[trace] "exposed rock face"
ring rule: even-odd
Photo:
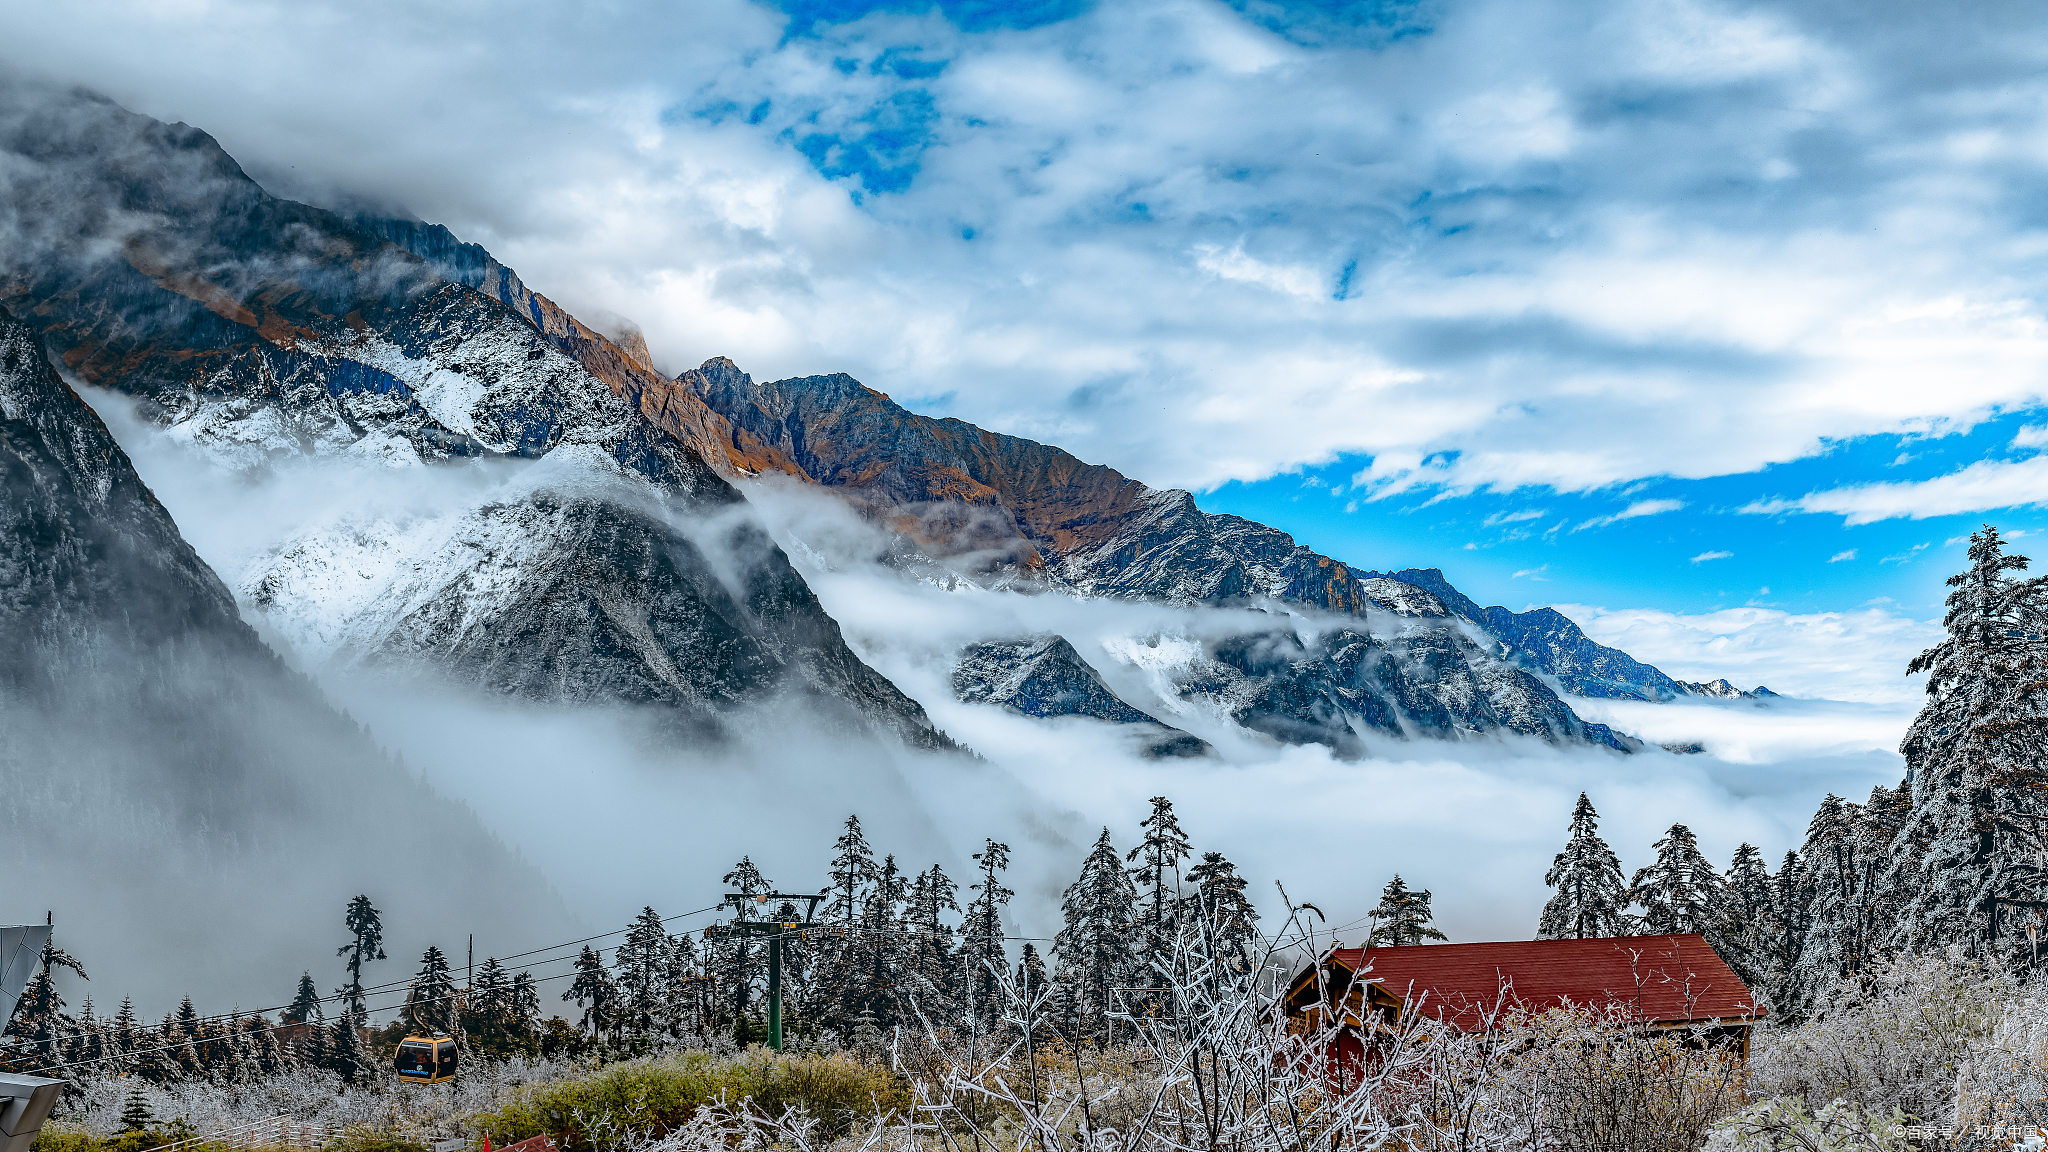
[[[1207,742],[1160,722],[1117,697],[1102,681],[1099,675],[1062,636],[1052,635],[1021,640],[974,643],[963,650],[950,680],[955,696],[964,702],[998,704],[1024,715],[1045,718],[1060,716],[1086,716],[1121,724],[1143,725],[1157,732],[1148,734],[1144,752],[1153,758],[1201,755],[1208,750]]]
[[[1499,606],[1482,608],[1451,586],[1439,569],[1411,569],[1383,574],[1388,578],[1429,590],[1454,613],[1481,625],[1499,639],[1506,657],[1552,675],[1573,694],[1600,698],[1666,700],[1686,694],[1685,687],[1653,666],[1641,663],[1624,652],[1592,642],[1573,621],[1548,607],[1517,614]]]
[[[152,954],[212,955],[232,939],[240,965],[298,966],[319,961],[303,942],[329,934],[341,903],[357,892],[376,892],[398,946],[408,946],[445,920],[539,940],[570,926],[566,912],[536,874],[489,837],[468,810],[428,791],[269,650],[240,618],[229,591],[187,543],[98,418],[43,360],[35,333],[0,309],[0,637],[0,876],[50,899],[68,943],[148,1003],[167,998],[195,971],[155,962],[122,965],[138,934],[157,942]],[[409,887],[390,882],[391,862],[426,845],[434,850],[435,883]]]
[[[236,584],[294,645],[357,663],[428,665],[499,691],[543,701],[649,703],[671,707],[684,728],[714,733],[729,709],[790,694],[836,703],[849,722],[932,748],[952,748],[917,705],[862,662],[702,449],[730,472],[771,465],[731,448],[730,424],[650,368],[644,348],[624,349],[525,288],[511,271],[434,226],[348,219],[267,195],[203,131],[137,116],[89,95],[0,87],[0,203],[46,208],[22,225],[30,241],[0,256],[0,294],[81,379],[136,396],[157,422],[223,466],[253,473],[299,457],[338,458],[415,469],[478,457],[549,458],[551,483],[476,507],[440,532],[357,523],[287,541]],[[740,566],[728,573],[706,559],[707,548]]]
[[[1688,693],[1695,696],[1717,699],[1741,699],[1760,700],[1777,697],[1778,694],[1761,685],[1750,691],[1740,690],[1726,678],[1703,682],[1676,682]]]
[[[942,508],[974,508],[977,534],[949,545],[1075,593],[1187,605],[1240,603],[1266,598],[1346,616],[1385,612],[1417,622],[1396,641],[1372,638],[1361,625],[1347,641],[1256,662],[1227,646],[1187,690],[1223,702],[1239,721],[1283,740],[1318,742],[1355,752],[1358,730],[1449,737],[1504,730],[1626,749],[1631,742],[1577,718],[1549,687],[1512,664],[1522,651],[1490,652],[1464,635],[1454,615],[1485,624],[1484,613],[1437,576],[1433,584],[1362,572],[1299,545],[1285,533],[1240,517],[1203,513],[1187,491],[1157,490],[1043,444],[988,432],[963,422],[919,417],[844,374],[759,383],[722,358],[676,377],[755,444],[771,448],[798,468],[800,477],[845,492],[876,515],[916,535],[920,549],[943,555],[950,543],[941,534],[917,529]],[[1266,649],[1248,637],[1243,652]]]
[[[1468,638],[1453,630],[1419,629],[1383,639],[1359,630],[1343,629],[1320,634],[1307,644],[1292,630],[1239,636],[1212,646],[1212,659],[1196,664],[1181,681],[1182,695],[1221,704],[1238,723],[1286,742],[1324,744],[1343,756],[1363,756],[1366,736],[1459,738],[1509,731],[1557,742],[1592,743],[1631,752],[1641,745],[1603,725],[1584,722],[1538,678],[1521,669],[1485,657]]]

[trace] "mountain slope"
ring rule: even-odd
[[[995,703],[1023,715],[1038,717],[1085,716],[1117,724],[1142,726],[1146,731],[1142,752],[1152,758],[1201,755],[1209,749],[1206,742],[1162,723],[1118,698],[1065,638],[1055,635],[1020,640],[994,641],[969,645],[961,653],[951,677],[952,692],[964,703]]]
[[[678,391],[637,358],[454,244],[437,265],[361,223],[268,195],[204,132],[135,115],[97,97],[0,84],[0,178],[16,244],[0,254],[0,294],[81,380],[131,394],[162,428],[220,466],[254,476],[309,460],[410,470],[483,459],[553,460],[551,486],[482,501],[450,517],[440,533],[394,524],[383,550],[409,540],[429,550],[416,560],[446,579],[382,584],[373,596],[328,597],[338,587],[374,584],[359,564],[380,512],[312,525],[232,577],[289,642],[359,662],[430,668],[483,687],[543,701],[658,704],[691,732],[720,732],[731,708],[797,696],[828,718],[934,750],[954,748],[917,705],[856,657],[795,570],[696,445],[709,445],[728,470],[725,422],[692,398],[682,408],[661,398]],[[448,549],[451,535],[503,548]],[[519,580],[486,580],[507,573],[519,554]],[[401,238],[433,249],[416,229]]]
[[[43,360],[34,332],[0,309],[0,637],[0,869],[15,897],[55,910],[65,943],[92,965],[96,986],[130,993],[161,1011],[182,993],[225,996],[237,972],[327,966],[343,900],[363,891],[385,910],[395,950],[453,941],[457,930],[541,942],[572,925],[539,876],[488,836],[469,811],[433,793],[384,756],[362,730],[330,708],[308,680],[290,671],[239,617],[232,596],[185,540],[97,417]],[[435,860],[431,885],[408,881],[394,865],[429,847]],[[235,951],[231,972],[217,962],[224,947]],[[135,939],[152,941],[146,956],[132,950]]]
[[[1382,613],[1433,624],[1401,630],[1380,653],[1404,652],[1384,673],[1369,675],[1375,704],[1340,696],[1364,690],[1355,669],[1309,677],[1324,686],[1297,700],[1281,681],[1250,687],[1213,668],[1200,692],[1231,701],[1232,716],[1261,730],[1353,749],[1358,729],[1443,735],[1504,729],[1618,746],[1626,743],[1600,725],[1584,725],[1548,686],[1529,678],[1522,665],[1550,674],[1568,690],[1607,695],[1605,675],[1624,660],[1651,685],[1676,682],[1609,649],[1588,675],[1565,655],[1566,631],[1591,646],[1561,615],[1509,617],[1482,647],[1458,632],[1457,616],[1492,630],[1488,616],[1444,581],[1359,571],[1299,545],[1283,532],[1241,517],[1203,513],[1186,491],[1157,490],[1045,444],[992,433],[961,421],[919,417],[844,374],[758,383],[727,360],[716,359],[677,377],[754,445],[765,445],[800,469],[800,478],[838,490],[926,552],[981,576],[1040,583],[1082,594],[1192,605],[1240,603],[1265,598],[1347,618]],[[1488,694],[1431,674],[1417,687],[1398,667],[1440,668],[1452,659],[1514,700],[1498,710],[1467,707]],[[1342,652],[1349,643],[1339,630],[1322,640]],[[1420,643],[1433,650],[1412,660],[1404,653]],[[1281,676],[1277,664],[1260,676]]]

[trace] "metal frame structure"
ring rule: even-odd
[[[57,1101],[66,1081],[25,1075],[0,1074],[0,1152],[27,1152]],[[0,1014],[0,1032],[4,1032],[18,1006],[20,996],[41,963],[53,927],[47,924],[0,927],[0,1006],[4,1006],[4,1014]]]
[[[784,940],[821,926],[815,919],[816,906],[824,899],[824,894],[794,894],[771,892],[763,894],[728,893],[722,903],[733,905],[738,918],[730,924],[713,926],[704,930],[707,936],[711,936],[715,927],[718,936],[735,936],[767,939],[769,947],[769,1047],[779,1052],[783,1047],[781,985],[782,951]],[[807,901],[802,921],[756,921],[746,919],[746,905],[750,900],[758,905],[773,900],[793,902]]]

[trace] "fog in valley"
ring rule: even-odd
[[[913,576],[882,561],[890,541],[829,491],[756,481],[737,515],[762,517],[861,656],[927,708],[936,725],[980,757],[913,752],[847,733],[795,704],[734,717],[739,739],[719,745],[677,738],[658,714],[620,707],[544,707],[397,670],[346,666],[324,624],[252,606],[248,586],[291,548],[357,541],[334,569],[380,587],[420,548],[478,506],[548,480],[549,462],[476,461],[429,468],[292,457],[256,472],[234,471],[135,417],[126,397],[87,392],[188,538],[241,599],[244,617],[431,787],[464,803],[557,888],[581,929],[607,932],[649,903],[668,915],[716,904],[724,871],[746,854],[784,891],[822,888],[830,844],[848,813],[859,813],[873,843],[910,871],[938,862],[964,884],[985,837],[1012,844],[1013,930],[1042,938],[1057,932],[1059,895],[1102,826],[1126,849],[1152,795],[1170,796],[1198,850],[1222,850],[1252,879],[1251,894],[1269,914],[1279,907],[1276,879],[1357,938],[1382,886],[1394,873],[1434,893],[1438,924],[1455,940],[1527,937],[1547,892],[1541,881],[1578,791],[1590,792],[1627,870],[1649,862],[1652,844],[1674,821],[1690,824],[1710,856],[1723,862],[1746,839],[1773,859],[1797,844],[1818,799],[1828,791],[1856,798],[1903,772],[1894,746],[1915,705],[1908,694],[1870,703],[1803,699],[1652,704],[1571,699],[1582,715],[1643,737],[1649,747],[1635,756],[1503,736],[1463,743],[1369,738],[1367,759],[1341,760],[1321,746],[1281,746],[1174,692],[1168,676],[1209,637],[1316,621],[1277,609],[1194,609],[988,588],[932,569]],[[1084,718],[1042,720],[956,700],[947,682],[962,644],[1052,632],[1065,636],[1123,700],[1212,744],[1206,758],[1146,760],[1130,728]],[[259,956],[230,980],[246,1007],[310,967],[323,984],[337,984],[341,902],[360,889],[397,910],[421,881],[403,861],[366,859],[355,873],[295,877],[328,936],[309,930],[303,956]],[[540,924],[413,923],[393,912],[393,958],[380,977],[399,980],[428,940],[459,953],[473,930],[479,959],[557,942]],[[90,990],[107,1002],[142,982],[137,958],[87,954],[101,969]],[[720,532],[679,524],[713,552]],[[1400,618],[1374,616],[1374,631],[1400,628]],[[1704,752],[1676,755],[1657,746],[1697,744]],[[336,604],[372,595],[333,588]]]

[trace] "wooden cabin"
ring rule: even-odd
[[[1646,936],[1425,945],[1333,950],[1319,966],[1309,966],[1294,978],[1280,1004],[1292,1033],[1301,1034],[1323,1027],[1330,1013],[1347,1036],[1360,1037],[1377,1020],[1417,1011],[1470,1032],[1484,1030],[1498,1018],[1567,1006],[1603,1012],[1653,1030],[1704,1027],[1711,1041],[1737,1044],[1746,1058],[1750,1027],[1764,1015],[1747,986],[1697,933]]]

